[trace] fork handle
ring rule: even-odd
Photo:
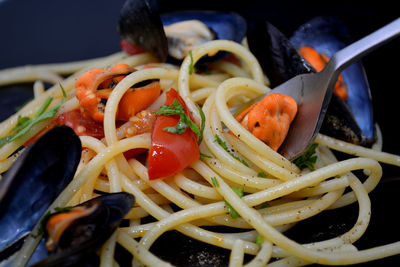
[[[370,34],[335,53],[327,65],[325,69],[332,77],[330,82],[334,83],[336,81],[339,74],[343,69],[362,58],[364,56],[382,45],[387,42],[395,38],[400,35],[400,18],[399,18]]]

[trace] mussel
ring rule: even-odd
[[[72,129],[64,126],[65,127],[56,127],[41,137],[38,141],[26,148],[0,181],[0,262],[8,258],[19,249],[25,238],[30,232],[53,201],[73,178],[81,156],[81,143],[79,137],[75,135]]]
[[[35,267],[44,266],[83,266],[91,257],[87,255],[93,254],[112,234],[116,230],[123,218],[134,205],[134,199],[133,195],[124,192],[107,194],[97,197],[78,205],[74,207],[67,207],[48,216],[42,222],[44,229],[45,227],[46,246],[49,251],[49,255],[44,259],[34,264]]]
[[[295,31],[290,40],[296,49],[306,46],[311,47],[322,55],[329,57],[354,41],[349,31],[342,21],[334,17],[316,17],[302,25]],[[372,108],[371,95],[369,85],[361,62],[356,62],[341,72],[343,80],[347,88],[347,99],[343,102],[350,110],[356,122],[360,129],[359,143],[363,145],[371,144],[375,139],[375,129]],[[328,131],[333,129],[329,127]]]
[[[316,71],[312,65],[308,63],[298,51],[301,46],[307,45],[312,46],[313,39],[318,45],[314,48],[318,51],[320,47],[334,47],[327,56],[332,56],[333,53],[339,50],[349,43],[349,39],[338,47],[336,39],[344,30],[344,25],[336,22],[336,20],[317,18],[305,24],[289,39],[275,27],[270,23],[266,21],[253,21],[249,23],[247,38],[250,50],[258,59],[265,73],[270,79],[272,88],[297,75]],[[344,70],[342,74],[348,89],[348,97],[347,101],[342,100],[338,95],[334,94],[333,95],[320,131],[345,141],[360,145],[369,146],[375,141],[375,137],[372,114],[371,102],[368,84],[360,63],[357,63]],[[356,119],[361,116],[363,119]]]
[[[189,50],[207,41],[218,39],[231,40],[238,42],[242,41],[246,34],[246,20],[236,13],[230,12],[202,11],[187,11],[165,14],[161,18],[158,12],[157,4],[155,0],[127,0],[121,11],[118,28],[119,32],[124,39],[146,50],[161,61],[165,61],[168,57],[168,62],[176,62],[181,60],[187,55]],[[202,59],[200,63],[216,60],[228,54],[220,52],[215,55],[211,55]]]

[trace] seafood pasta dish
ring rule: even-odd
[[[299,105],[289,96],[272,92],[274,87],[299,74],[321,71],[333,54],[352,42],[344,24],[335,18],[317,17],[303,25],[290,37],[285,36],[268,21],[250,23],[236,13],[209,11],[190,11],[159,15],[155,1],[128,0],[122,8],[118,28],[121,39],[121,51],[105,57],[82,61],[19,67],[0,70],[0,86],[32,82],[34,98],[0,124],[0,226],[0,262],[6,266],[127,266],[173,266],[150,248],[166,232],[177,231],[191,238],[229,251],[229,266],[301,266],[315,263],[325,265],[347,265],[367,262],[400,254],[400,241],[360,250],[354,243],[366,232],[371,216],[370,194],[382,179],[382,163],[400,167],[400,156],[383,152],[379,126],[373,119],[368,81],[360,63],[356,63],[343,71],[336,82],[333,95],[319,134],[305,151],[289,160],[279,153],[299,109]],[[348,231],[331,238],[311,243],[299,243],[284,234],[297,224],[327,210],[339,209],[354,203],[358,204],[357,220]],[[130,256],[122,264],[116,256],[121,249]]]

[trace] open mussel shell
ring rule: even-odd
[[[175,44],[178,47],[183,44],[176,44],[176,39],[167,37],[163,26],[168,26],[174,23],[190,20],[196,20],[204,23],[213,34],[215,39],[231,40],[236,42],[240,42],[245,38],[247,26],[246,20],[236,13],[199,10],[177,12],[161,15],[159,13],[156,0],[127,0],[121,10],[118,28],[120,35],[129,42],[142,48],[150,53],[162,62],[166,60],[171,63],[181,62],[182,58],[177,59],[168,54],[168,47]],[[229,54],[225,52],[220,52],[215,55],[202,58],[199,64],[206,63],[217,60]]]
[[[302,26],[299,31],[295,33],[294,37],[289,39],[275,27],[270,23],[266,21],[253,21],[248,23],[248,28],[247,39],[250,51],[254,54],[259,61],[262,67],[264,72],[271,81],[271,87],[273,88],[297,75],[305,73],[315,72],[315,70],[300,54],[297,49],[303,45],[298,44],[300,39],[314,40],[313,38],[318,39],[318,33],[311,30],[307,31],[302,30],[310,25]],[[320,130],[321,132],[342,140],[359,145],[370,146],[375,140],[372,116],[372,111],[368,84],[366,80],[364,72],[362,70],[362,76],[357,75],[351,78],[352,80],[348,85],[349,94],[347,103],[345,102],[335,94],[333,94]],[[357,120],[355,114],[361,113],[365,115],[363,120]],[[336,51],[344,47],[344,45],[336,47]],[[354,97],[361,91],[360,98]],[[321,29],[329,25],[320,25]],[[317,42],[324,43],[323,38]],[[367,130],[362,126],[368,124]],[[360,108],[364,102],[366,107]],[[332,42],[330,37],[326,42]],[[357,105],[350,104],[357,101]],[[350,68],[354,68],[352,64],[346,71]]]
[[[35,267],[42,266],[86,266],[87,261],[92,253],[99,249],[104,242],[108,239],[117,228],[124,217],[134,205],[135,200],[133,195],[123,192],[118,193],[111,193],[94,198],[65,211],[57,212],[49,216],[44,223],[48,222],[52,216],[56,216],[71,211],[78,208],[82,208],[89,211],[82,216],[74,220],[66,229],[62,234],[57,244],[55,244],[55,249],[50,253],[48,257],[34,264]]]
[[[338,51],[350,44],[354,41],[349,31],[343,22],[333,17],[316,17],[302,25],[295,31],[290,40],[296,49],[305,46],[311,47],[319,53],[331,57]],[[344,102],[350,110],[357,124],[361,131],[361,135],[358,143],[362,145],[368,145],[375,141],[375,131],[372,108],[371,94],[367,78],[363,67],[361,63],[357,62],[343,70],[341,74],[346,85],[348,96]]]
[[[118,26],[118,30],[121,36],[129,42],[137,45],[150,53],[162,62],[166,60],[168,53],[168,46],[166,36],[162,24],[157,5],[157,0],[127,0],[121,10]]]
[[[5,260],[16,251],[23,242],[24,237],[29,234],[49,206],[72,179],[78,165],[81,155],[81,143],[79,138],[71,128],[63,126],[54,128],[41,137],[38,141],[27,147],[0,181],[0,261]]]

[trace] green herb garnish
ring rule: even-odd
[[[263,178],[267,178],[267,176],[265,172],[259,172],[257,175],[257,177]]]
[[[258,236],[257,236],[256,240],[256,244],[260,246],[264,243],[264,237],[260,235]]]
[[[268,203],[268,202],[264,202],[261,206],[261,208],[268,208],[272,206]]]
[[[200,158],[212,158],[212,156],[206,154],[200,153]]]
[[[32,118],[19,116],[18,118],[17,125],[12,129],[10,134],[6,137],[0,138],[0,147],[17,139],[23,136],[35,125],[43,120],[53,118],[57,113],[59,109],[66,99],[66,94],[62,86],[60,85],[63,95],[63,99],[57,105],[50,109],[46,111],[53,99],[52,97],[48,97],[43,104]]]
[[[233,219],[235,219],[241,217],[239,213],[226,201],[224,201],[230,215]],[[241,199],[243,196],[243,188],[232,187],[232,189]]]
[[[159,110],[154,112],[154,114],[161,115],[169,116],[174,115],[179,115],[180,119],[176,126],[170,127],[166,127],[161,130],[166,131],[171,133],[178,134],[183,134],[189,127],[194,133],[198,135],[198,140],[199,144],[202,141],[205,121],[205,117],[200,107],[199,106],[199,110],[202,120],[202,124],[200,129],[190,118],[185,112],[185,110],[177,99],[175,98],[171,105],[167,105],[161,106]]]
[[[298,158],[293,161],[300,169],[308,168],[310,171],[314,170],[314,163],[316,162],[317,158],[317,156],[313,154],[315,154],[318,144],[312,144],[309,149],[305,152]]]
[[[200,129],[201,135],[199,135],[198,144],[200,145],[202,141],[203,137],[203,133],[205,128],[205,120],[206,120],[204,112],[203,112],[201,107],[196,103],[196,107],[197,107],[200,114],[201,120],[201,127]]]
[[[239,218],[241,217],[239,213],[227,202],[225,200],[225,204],[231,217],[234,219]]]
[[[219,187],[219,184],[217,179],[215,178],[217,177],[211,177],[212,184],[216,187]]]
[[[215,141],[228,153],[235,159],[242,163],[244,165],[248,167],[249,167],[249,164],[243,159],[231,152],[228,147],[225,141],[223,141],[216,133],[215,137]]]
[[[194,70],[194,61],[192,53],[192,50],[190,50],[188,51],[190,58],[189,73],[189,75],[192,75]]]

